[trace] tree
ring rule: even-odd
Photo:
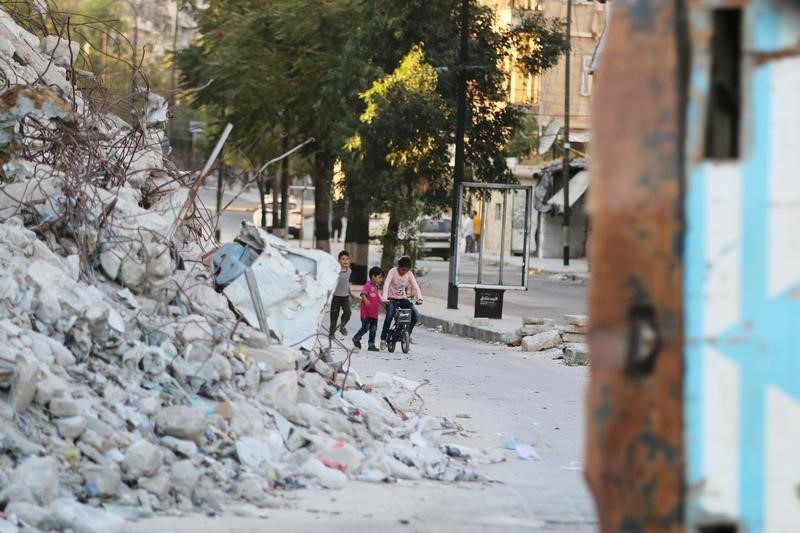
[[[201,41],[177,55],[177,61],[181,71],[181,84],[185,87],[203,87],[194,96],[194,106],[215,109],[215,114],[237,124],[231,139],[232,144],[255,160],[271,159],[279,151],[278,144],[282,139],[294,144],[313,137],[316,141],[303,151],[303,156],[309,159],[313,183],[316,189],[315,234],[318,248],[329,249],[329,218],[330,188],[339,144],[336,140],[337,103],[343,90],[348,91],[353,88],[334,84],[344,45],[358,4],[357,0],[326,2],[286,0],[215,0],[195,12]]]
[[[381,113],[377,122],[352,126],[359,132],[358,157],[350,158],[346,167],[348,196],[357,209],[350,211],[360,227],[366,224],[368,213],[362,212],[368,204],[376,209],[390,207],[390,223],[384,236],[384,263],[390,260],[397,243],[396,221],[400,220],[400,213],[409,213],[408,220],[413,220],[420,212],[446,208],[451,191],[435,187],[423,194],[397,195],[390,204],[385,196],[386,188],[375,188],[374,183],[395,183],[395,190],[402,190],[402,183],[441,183],[431,179],[431,172],[440,172],[447,183],[451,183],[448,170],[427,160],[427,165],[399,165],[386,154],[386,146],[414,147],[431,141],[430,154],[443,154],[453,142],[458,74],[463,67],[468,83],[468,106],[464,165],[473,172],[472,180],[492,182],[513,180],[505,162],[506,148],[512,132],[519,125],[521,114],[505,102],[506,72],[501,68],[513,55],[521,57],[519,68],[528,74],[537,74],[554,65],[569,45],[561,21],[548,21],[540,13],[528,12],[518,27],[497,29],[491,9],[471,4],[469,52],[469,65],[457,65],[460,2],[456,0],[433,2],[414,0],[400,4],[387,0],[374,0],[367,9],[366,22],[352,38],[359,62],[378,67],[377,76],[384,76],[380,70],[394,73],[375,85],[375,89],[364,93],[361,110],[376,105],[375,97],[379,96]],[[436,90],[440,105],[424,107],[420,98],[413,99],[402,83],[390,83],[399,77],[394,68],[424,43],[426,63],[439,73]],[[390,108],[402,109],[419,130],[406,131],[401,114],[395,117]],[[442,128],[431,140],[427,126]],[[395,87],[382,93],[376,89],[386,85]],[[384,191],[384,196],[376,196],[376,191]],[[383,160],[390,170],[381,167]],[[351,241],[349,228],[347,241]]]
[[[359,173],[348,177],[348,187],[351,193],[366,182],[370,183],[370,210],[389,212],[390,216],[386,234],[383,239],[382,266],[387,269],[393,261],[400,227],[416,219],[423,213],[435,211],[447,198],[448,184],[447,169],[449,154],[445,143],[438,140],[447,136],[446,104],[436,89],[438,76],[432,66],[426,63],[422,46],[414,46],[394,72],[374,82],[371,88],[360,94],[366,105],[357,132],[348,145],[359,167],[372,178],[366,181]]]

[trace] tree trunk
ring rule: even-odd
[[[355,284],[363,284],[367,282],[369,266],[369,219],[370,213],[368,207],[369,203],[368,198],[349,198],[349,204],[345,242],[345,249],[351,254],[351,282]]]
[[[394,211],[390,211],[390,216],[385,233],[382,238],[383,248],[381,258],[381,267],[386,273],[393,266],[396,260],[397,256],[399,225],[399,221]]]
[[[315,230],[316,248],[330,253],[330,230],[329,225],[331,197],[331,185],[332,179],[333,159],[323,152],[317,152],[314,157],[312,175],[312,179],[315,190]]]

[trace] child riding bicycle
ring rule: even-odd
[[[395,312],[397,308],[406,308],[411,309],[412,315],[408,331],[410,335],[421,315],[407,295],[407,291],[410,287],[412,297],[417,304],[422,303],[422,293],[414,275],[411,271],[412,263],[410,257],[404,256],[398,260],[397,266],[390,269],[386,276],[383,287],[383,298],[386,302],[386,314],[381,333],[380,350],[386,349],[386,342]]]

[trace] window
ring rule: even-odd
[[[592,76],[590,72],[592,60],[592,55],[583,55],[582,58],[581,72],[580,89],[580,96],[590,96],[592,88]]]
[[[738,9],[718,9],[713,12],[713,31],[710,46],[712,59],[707,109],[704,154],[707,159],[734,159],[739,157],[740,106],[741,102],[740,76],[742,53],[742,11]]]

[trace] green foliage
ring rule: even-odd
[[[371,87],[360,95],[365,105],[356,134],[348,144],[352,154],[350,169],[360,169],[348,175],[347,185],[348,191],[369,193],[371,210],[376,212],[397,210],[400,223],[416,218],[420,211],[446,202],[449,183],[447,145],[439,140],[447,137],[446,103],[437,90],[437,76],[432,66],[426,63],[422,46],[414,46],[393,72],[375,81]]]

